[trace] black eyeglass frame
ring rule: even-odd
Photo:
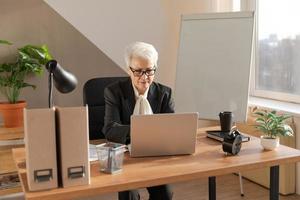
[[[134,76],[138,77],[142,77],[144,74],[148,77],[150,76],[154,76],[156,71],[156,67],[151,68],[153,69],[139,70],[137,70],[133,69],[130,65],[129,67],[131,71],[132,71]],[[153,74],[148,74],[151,73],[152,73],[153,71]],[[138,73],[140,74],[135,74]]]

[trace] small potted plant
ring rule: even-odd
[[[279,136],[293,136],[293,131],[291,127],[287,124],[284,121],[292,117],[288,115],[280,115],[276,114],[276,111],[269,111],[265,110],[263,111],[258,111],[253,114],[257,115],[255,128],[261,131],[264,135],[261,136],[261,144],[265,150],[272,150],[279,146]]]
[[[25,82],[25,78],[30,74],[34,74],[39,75],[43,73],[43,67],[46,63],[52,59],[52,57],[49,52],[47,46],[39,46],[27,45],[18,49],[16,61],[8,63],[0,63],[0,93],[8,100],[5,102],[0,102],[0,110],[2,114],[5,127],[18,127],[23,126],[23,109],[26,105],[26,101],[20,101],[19,96],[22,89],[26,87],[30,87],[35,88],[36,86],[29,83]],[[0,44],[7,45],[11,45],[13,44],[5,40],[0,40]]]

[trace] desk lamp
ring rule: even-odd
[[[48,99],[49,108],[53,107],[53,81],[54,79],[54,84],[57,90],[62,93],[68,93],[74,90],[78,82],[75,76],[69,72],[65,70],[58,64],[56,60],[51,60],[46,64],[46,68],[49,72],[48,81],[49,92]]]

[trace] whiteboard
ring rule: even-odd
[[[175,91],[175,98],[176,112],[199,112],[199,118],[204,119],[219,119],[218,114],[222,111],[233,111],[235,121],[245,121],[247,114],[247,108],[252,47],[254,14],[253,12],[231,12],[229,13],[208,13],[192,15],[183,15],[181,21],[181,26],[180,39],[176,72]]]

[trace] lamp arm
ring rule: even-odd
[[[48,79],[48,87],[49,91],[48,96],[48,104],[49,108],[52,108],[53,106],[53,73],[51,72],[49,72]]]

